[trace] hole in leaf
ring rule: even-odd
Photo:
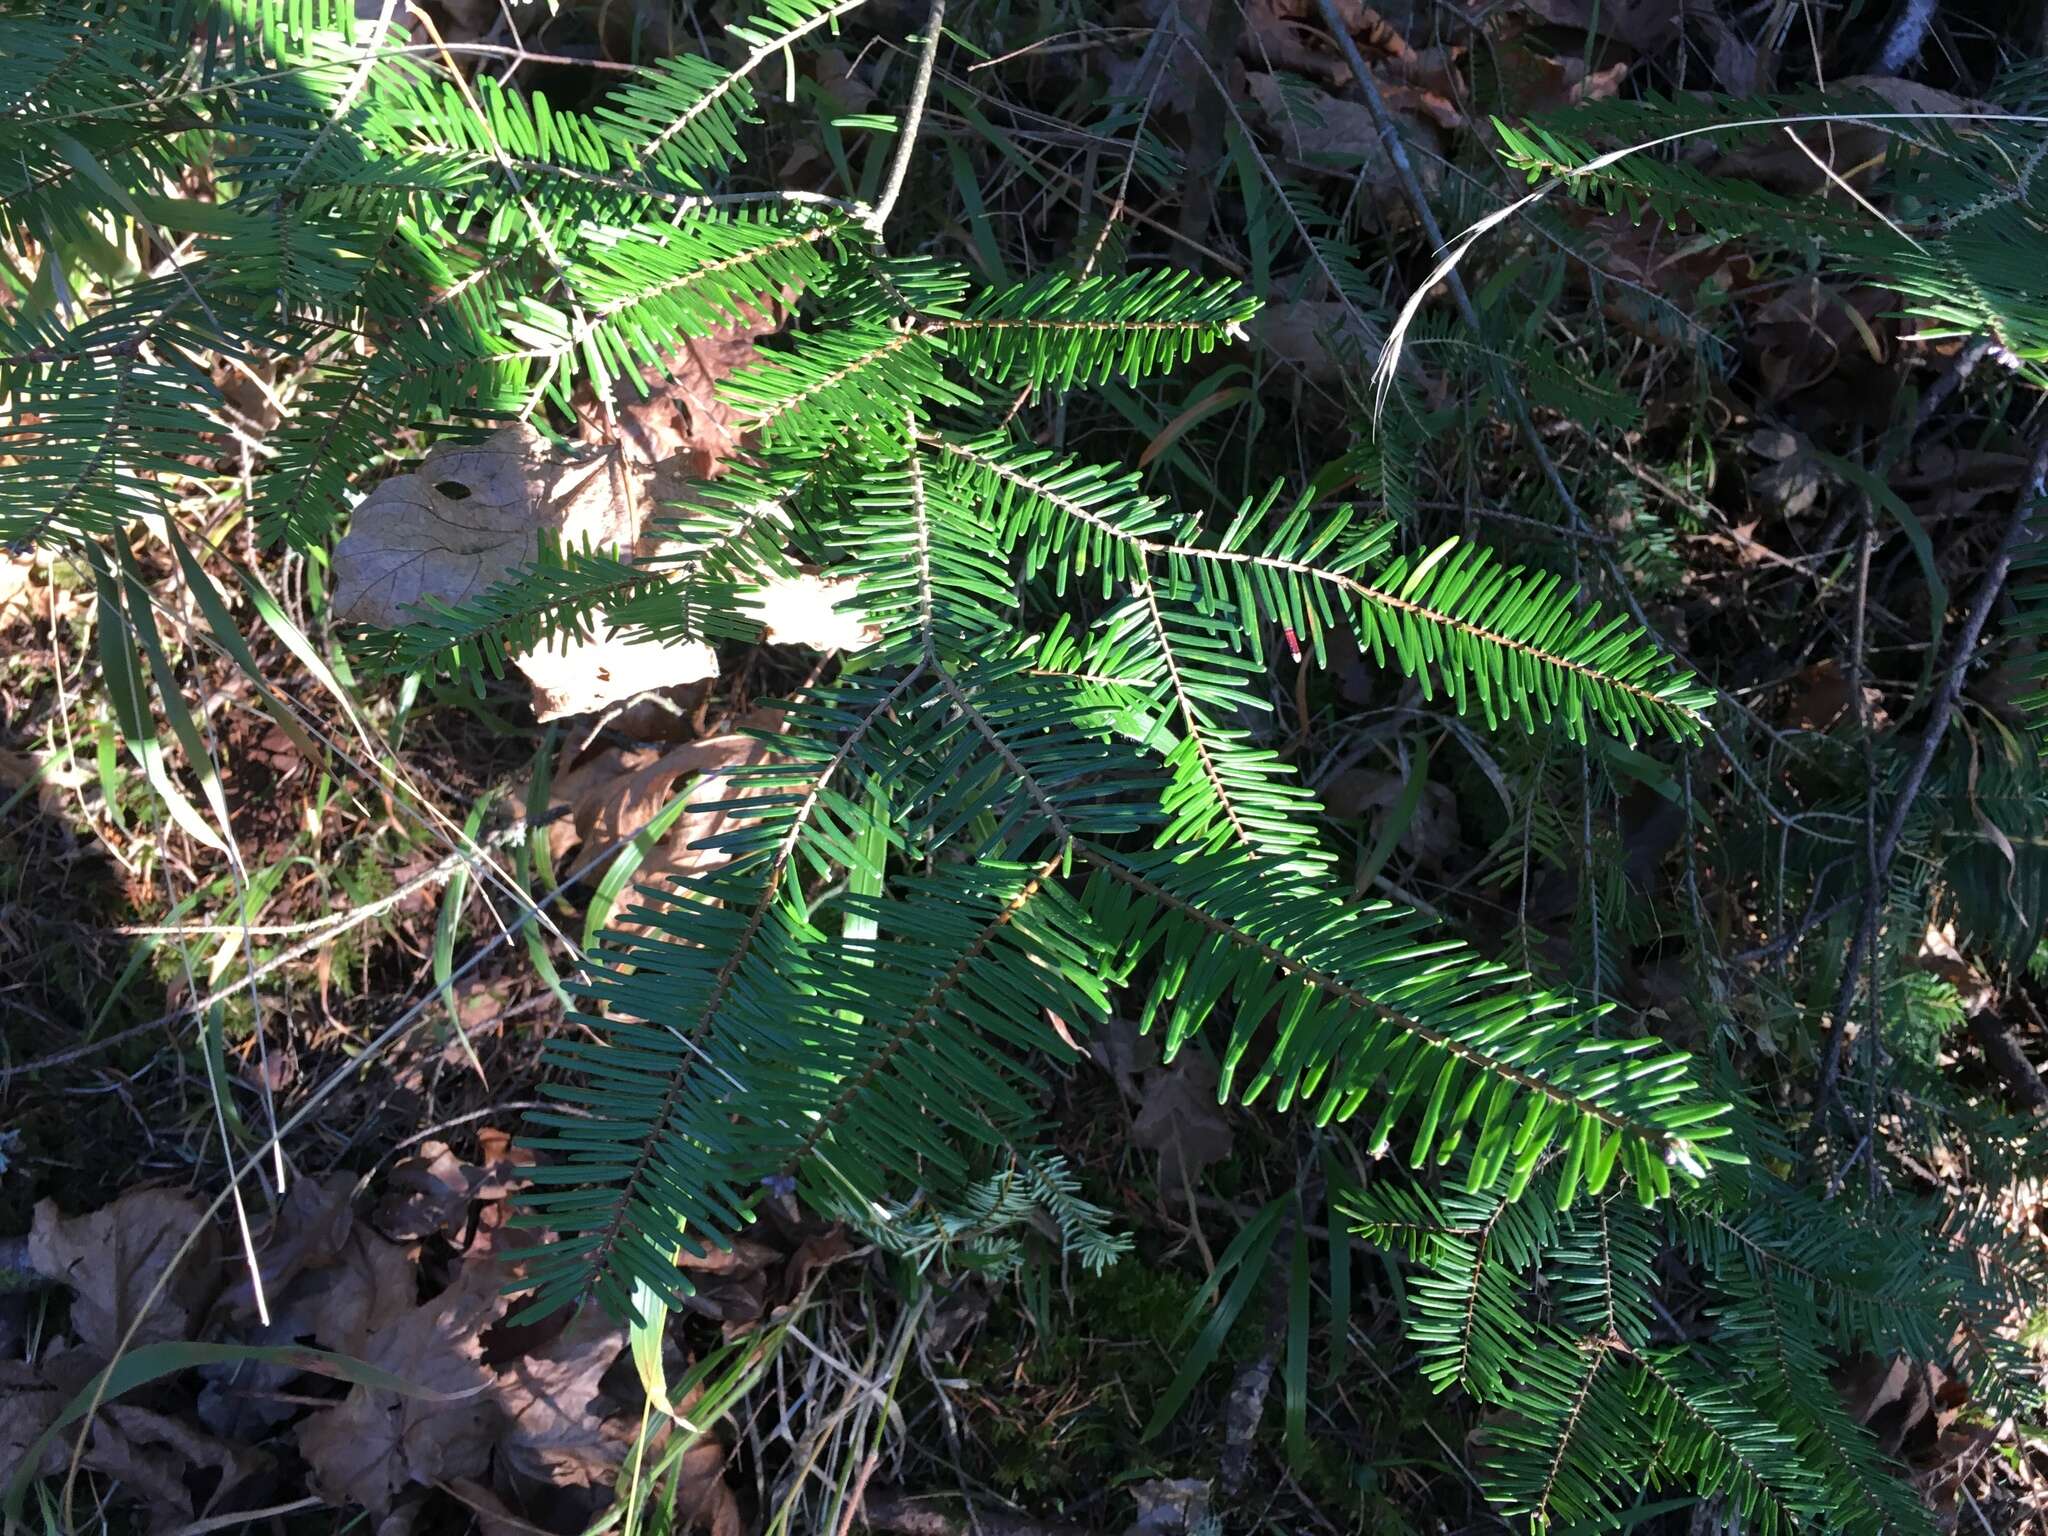
[[[471,495],[470,488],[460,481],[445,479],[435,483],[434,488],[438,493],[452,500],[465,500]]]

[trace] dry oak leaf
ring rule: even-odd
[[[27,1263],[35,1273],[72,1290],[71,1325],[86,1352],[102,1362],[113,1359],[118,1348],[189,1339],[213,1297],[218,1253],[217,1235],[197,1202],[170,1190],[142,1189],[125,1193],[108,1206],[83,1217],[65,1218],[49,1199],[37,1204],[28,1240]],[[142,1306],[186,1239],[197,1230],[199,1236],[153,1306],[145,1313]],[[127,1331],[140,1319],[131,1339]]]
[[[638,694],[684,686],[719,676],[717,653],[703,641],[667,641],[610,632],[588,639],[561,638],[515,659],[533,686],[535,716],[542,722],[593,711]],[[764,626],[759,641],[825,650],[863,650],[879,639],[880,629],[844,606],[854,596],[854,581],[800,571],[745,594],[742,610]]]
[[[299,1448],[311,1470],[313,1489],[331,1503],[359,1505],[382,1519],[411,1487],[483,1475],[501,1432],[493,1372],[482,1363],[482,1333],[507,1310],[506,1270],[495,1262],[465,1264],[447,1291],[372,1333],[361,1358],[402,1378],[425,1395],[413,1396],[355,1385],[339,1406],[314,1412],[296,1428]]]

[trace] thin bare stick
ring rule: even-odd
[[[2028,474],[1954,646],[1918,750],[1902,782],[1876,850],[1864,896],[1865,920],[1859,923],[1842,973],[1831,1015],[1832,1021],[1816,1092],[1812,1125],[1816,1136],[1823,1127],[1838,1080],[1848,1011],[1854,1000],[1864,963],[1875,937],[1874,904],[1901,841],[1906,822],[1946,734],[1977,644],[2004,584],[2031,517],[2048,490],[2048,431],[2044,431],[2034,450]]]
[[[895,206],[907,177],[909,163],[918,135],[934,70],[938,44],[943,30],[945,0],[932,0],[912,93],[890,166],[887,181],[877,203],[865,222],[870,231],[879,236]]]

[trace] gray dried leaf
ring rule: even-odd
[[[354,511],[348,532],[335,547],[333,612],[338,620],[401,628],[423,602],[461,605],[537,557],[542,530],[553,532],[565,545],[630,550],[638,534],[638,519],[620,460],[612,456],[564,463],[534,429],[521,423],[474,445],[442,444],[430,449],[417,471],[378,484]]]
[[[1230,1156],[1234,1138],[1228,1118],[1216,1099],[1217,1069],[1200,1051],[1185,1049],[1173,1063],[1146,1073],[1142,1087],[1142,1101],[1132,1128],[1132,1142],[1159,1155],[1159,1176],[1162,1189],[1174,1192],[1193,1185],[1206,1167]]]

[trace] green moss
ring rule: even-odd
[[[391,855],[367,844],[358,849],[353,859],[341,862],[332,873],[341,901],[336,910],[357,908],[390,894],[398,884],[390,866]],[[337,937],[331,945],[330,976],[333,989],[345,996],[353,996],[361,985],[365,958],[376,942],[388,931],[388,923],[375,921],[355,926]]]
[[[1187,1343],[1179,1325],[1200,1286],[1199,1276],[1129,1257],[1096,1275],[1073,1273],[1064,1291],[1054,1291],[1049,1329],[1038,1329],[1012,1292],[999,1299],[964,1371],[983,1407],[972,1438],[988,1457],[987,1480],[1020,1498],[1065,1499],[1092,1492],[1159,1458],[1157,1448],[1138,1444],[1137,1434],[1156,1401],[1172,1381]],[[1250,1329],[1234,1330],[1256,1343]]]

